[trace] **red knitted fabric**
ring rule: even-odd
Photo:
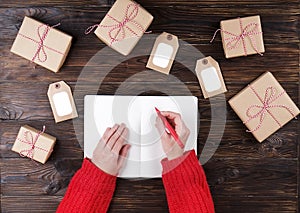
[[[116,184],[116,177],[108,174],[99,169],[88,159],[84,159],[81,169],[76,173],[72,179],[64,198],[58,207],[57,212],[62,213],[102,213],[107,212],[108,208],[114,192]]]
[[[165,159],[162,160],[163,172],[162,178],[166,192],[170,213],[214,213],[214,207],[212,199],[203,169],[199,163],[194,151],[190,151],[185,153],[182,157],[169,161]],[[90,213],[96,212],[101,213],[107,212],[108,207],[113,195],[116,184],[116,177],[105,173],[92,164],[88,159],[85,159],[81,169],[76,173],[71,182],[64,198],[58,207],[57,212],[77,213],[81,212]]]
[[[200,164],[197,158],[194,150],[185,153],[182,157],[169,161],[165,159],[162,160],[163,170],[163,174],[162,178],[166,192],[169,208],[170,213],[214,213],[214,206],[213,202],[203,169]]]

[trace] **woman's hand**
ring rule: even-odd
[[[179,157],[183,155],[184,149],[180,148],[180,147],[177,143],[172,136],[165,131],[165,127],[162,121],[158,116],[156,119],[156,127],[161,135],[161,139],[164,152],[166,153],[168,160],[171,160]],[[176,132],[179,137],[185,146],[190,133],[190,131],[186,126],[181,118],[180,114],[172,112],[165,111],[160,113],[167,118],[168,122],[172,125]]]
[[[109,174],[116,176],[123,165],[126,157],[128,153],[130,145],[125,143],[128,135],[128,130],[124,123],[120,125],[116,124],[111,128],[107,128],[99,142],[96,147],[93,153],[93,156],[91,160],[93,164],[94,164],[103,171]]]

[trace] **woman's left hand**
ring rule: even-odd
[[[98,168],[107,173],[115,176],[118,174],[124,163],[129,151],[130,145],[125,143],[128,135],[128,130],[124,123],[120,125],[116,124],[113,127],[107,128],[105,132],[96,147],[93,153],[93,156],[91,160],[93,164],[95,164]]]

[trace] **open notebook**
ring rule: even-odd
[[[84,157],[91,158],[94,150],[99,140],[107,127],[111,127],[116,123],[125,123],[129,130],[129,135],[127,141],[131,146],[126,162],[119,174],[119,177],[129,178],[146,177],[161,177],[162,169],[160,161],[165,157],[162,147],[159,133],[155,126],[155,121],[157,116],[154,106],[163,111],[173,111],[181,114],[184,121],[191,132],[185,150],[197,149],[197,128],[198,102],[196,97],[190,96],[120,96],[94,95],[86,95],[84,103]]]

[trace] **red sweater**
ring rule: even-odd
[[[194,151],[188,151],[184,156],[170,161],[166,159],[162,160],[163,172],[162,179],[166,192],[170,213],[214,213],[214,207],[213,202],[203,169],[199,163]],[[84,159],[82,167],[74,176],[70,184],[65,196],[57,209],[57,213],[74,213],[78,212],[91,213],[95,212],[100,213],[107,212],[111,199],[112,199],[116,184],[116,177],[108,174],[99,169],[92,163],[88,159]]]

